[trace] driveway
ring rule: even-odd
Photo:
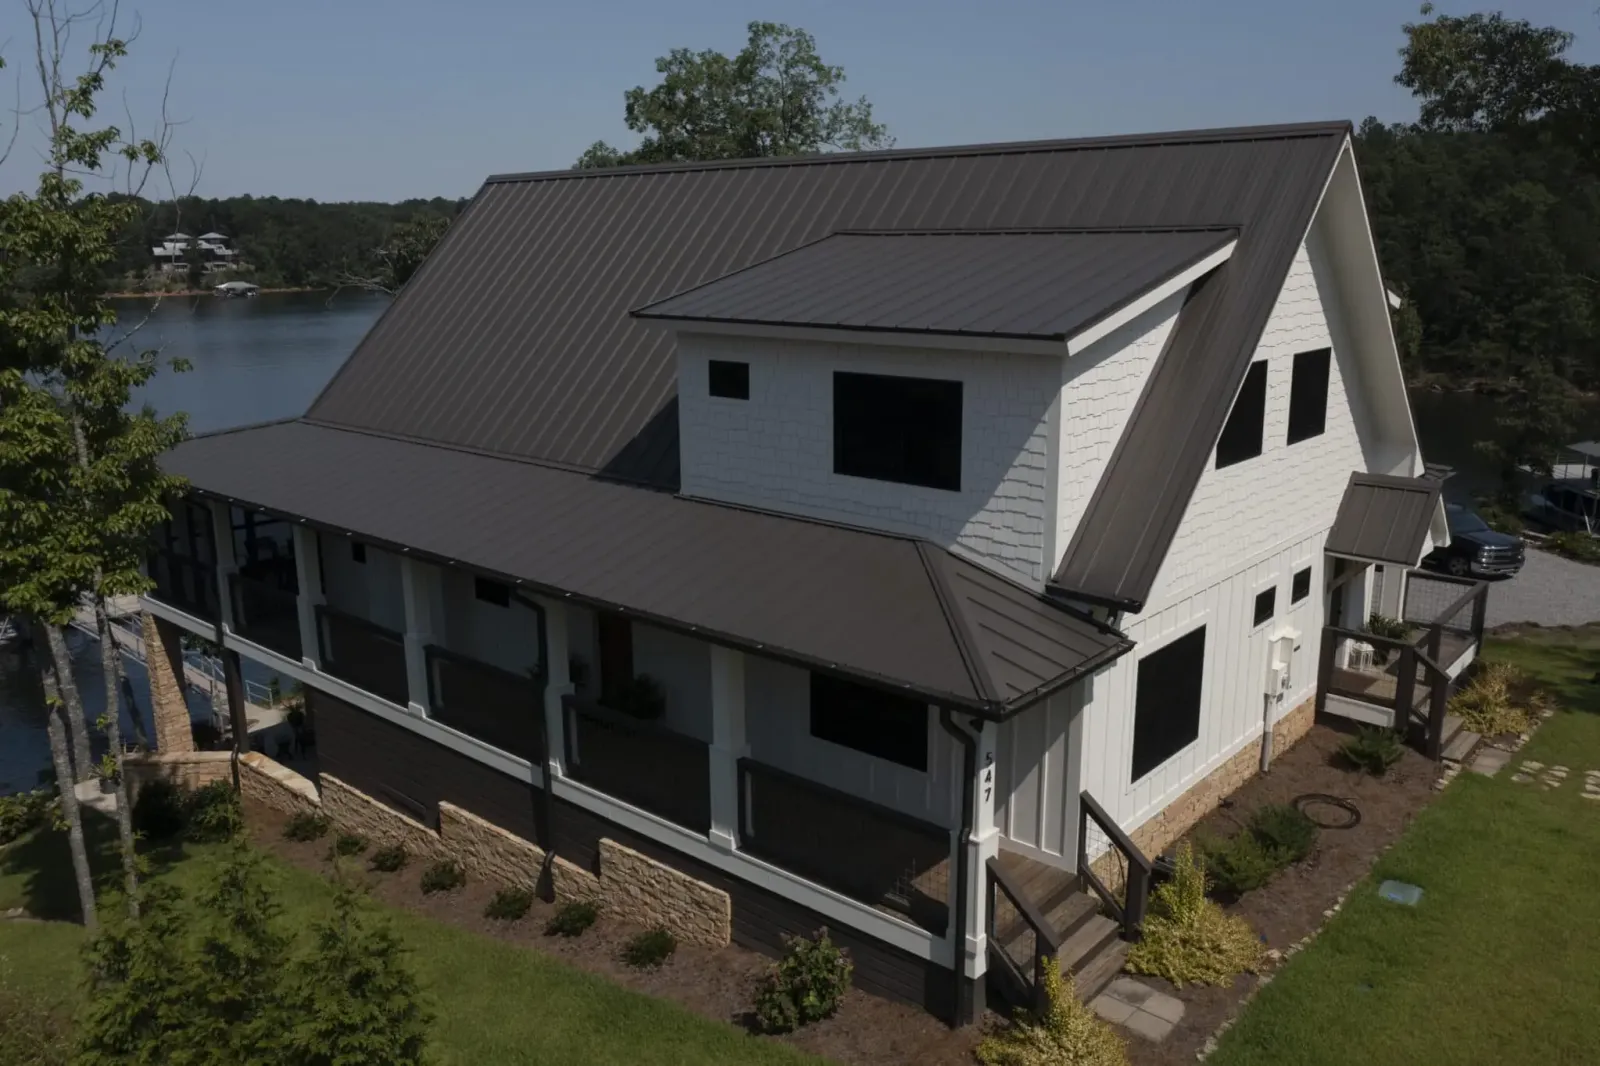
[[[1511,623],[1530,622],[1545,626],[1578,625],[1600,621],[1600,567],[1579,563],[1544,551],[1529,549],[1524,567],[1516,577],[1494,583],[1490,588],[1485,624],[1491,627]]]

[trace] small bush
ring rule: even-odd
[[[228,781],[215,781],[191,792],[183,799],[187,825],[187,837],[198,842],[220,842],[234,839],[243,829],[244,821],[241,800]]]
[[[491,919],[506,921],[515,921],[523,918],[531,907],[534,897],[532,892],[522,887],[500,889],[496,893],[485,907],[484,916]]]
[[[1549,550],[1576,561],[1591,564],[1600,564],[1600,537],[1582,532],[1567,531],[1551,534],[1545,541],[1545,547]]]
[[[771,968],[758,990],[754,1005],[754,1013],[761,1028],[770,1033],[784,1033],[833,1015],[850,986],[853,966],[846,953],[834,945],[823,928],[814,938],[785,937],[786,955]]]
[[[1227,915],[1218,904],[1207,898],[1207,875],[1187,843],[1178,851],[1173,878],[1157,887],[1152,896],[1151,911],[1144,922],[1142,939],[1132,947],[1127,962],[1128,971],[1162,977],[1181,987],[1187,983],[1227,984],[1238,973],[1259,971],[1264,951],[1260,940],[1243,919]]]
[[[390,873],[398,871],[406,865],[408,858],[407,852],[403,846],[396,844],[392,844],[377,849],[372,855],[369,862],[369,866],[373,871]]]
[[[330,857],[351,857],[361,854],[367,850],[368,842],[365,837],[358,834],[345,833],[337,836],[330,847]]]
[[[1403,755],[1403,744],[1398,734],[1390,729],[1373,726],[1362,726],[1356,735],[1344,741],[1339,748],[1340,756],[1355,768],[1381,778]]]
[[[330,828],[329,818],[319,812],[303,811],[291,817],[284,827],[283,836],[290,841],[305,842],[319,839],[327,834]]]
[[[169,839],[183,830],[186,822],[185,802],[179,790],[170,782],[158,779],[147,783],[141,788],[134,803],[131,817],[134,830],[148,840],[157,841]]]
[[[1474,674],[1471,680],[1450,699],[1449,710],[1461,717],[1466,728],[1483,736],[1524,733],[1532,730],[1538,710],[1543,706],[1542,698],[1533,695],[1528,678],[1513,664],[1491,661],[1483,664]]]
[[[423,873],[420,885],[423,894],[431,894],[453,890],[463,885],[466,880],[465,870],[460,863],[449,859],[442,859],[431,864]]]
[[[547,936],[577,937],[591,927],[597,919],[599,911],[598,905],[591,901],[576,901],[564,905],[547,923],[544,931]]]
[[[1257,810],[1250,820],[1250,831],[1266,849],[1278,855],[1281,863],[1287,865],[1301,861],[1308,857],[1316,843],[1318,828],[1315,822],[1295,806],[1288,804],[1269,804]]]
[[[1490,528],[1503,533],[1520,536],[1524,531],[1526,525],[1514,505],[1510,506],[1480,498],[1476,513]]]
[[[661,966],[675,951],[677,944],[676,938],[665,929],[655,928],[638,934],[629,940],[623,951],[623,959],[627,964],[636,968],[655,968]]]
[[[1078,997],[1072,977],[1061,973],[1057,960],[1051,959],[1046,964],[1043,976],[1048,1005],[1042,1016],[1037,1018],[1027,1011],[1018,1011],[1010,1027],[983,1040],[975,1051],[979,1061],[989,1066],[1127,1066],[1126,1043]]]
[[[1366,631],[1378,637],[1399,640],[1404,640],[1408,638],[1410,633],[1410,626],[1402,620],[1388,617],[1374,612],[1369,618]]]
[[[10,843],[49,821],[56,799],[48,790],[40,789],[33,791],[0,797],[0,845]]]
[[[1285,864],[1279,855],[1270,849],[1253,833],[1247,830],[1222,838],[1204,838],[1199,842],[1198,857],[1204,867],[1209,885],[1227,895],[1236,896],[1261,887],[1268,883]]]

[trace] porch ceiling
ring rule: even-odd
[[[862,677],[996,717],[1013,712],[1109,662],[1132,646],[1124,636],[926,542],[688,499],[550,466],[301,421],[289,421],[193,438],[169,454],[164,465],[205,493],[444,562],[459,564],[533,588],[802,665]]]

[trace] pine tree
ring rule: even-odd
[[[77,1021],[75,1066],[193,1066],[205,1060],[196,1055],[192,1038],[197,1013],[193,994],[204,975],[189,948],[181,914],[182,894],[162,881],[142,887],[142,913],[137,923],[122,917],[111,922],[87,945],[88,974],[85,1005]]]
[[[265,863],[245,843],[236,841],[209,892],[201,901],[205,916],[198,960],[206,979],[194,996],[198,1012],[192,1035],[195,1046],[209,1049],[222,1064],[275,1063],[282,1032],[281,995],[287,939],[275,928],[282,909],[272,900]]]

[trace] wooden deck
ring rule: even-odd
[[[1357,698],[1365,697],[1375,702],[1392,707],[1397,693],[1401,655],[1396,651],[1385,664],[1362,670],[1347,668],[1335,668],[1329,691]],[[1441,640],[1439,665],[1448,670],[1472,647],[1472,642],[1464,636],[1446,631]],[[1417,679],[1419,688],[1426,684],[1426,668],[1419,665]]]

